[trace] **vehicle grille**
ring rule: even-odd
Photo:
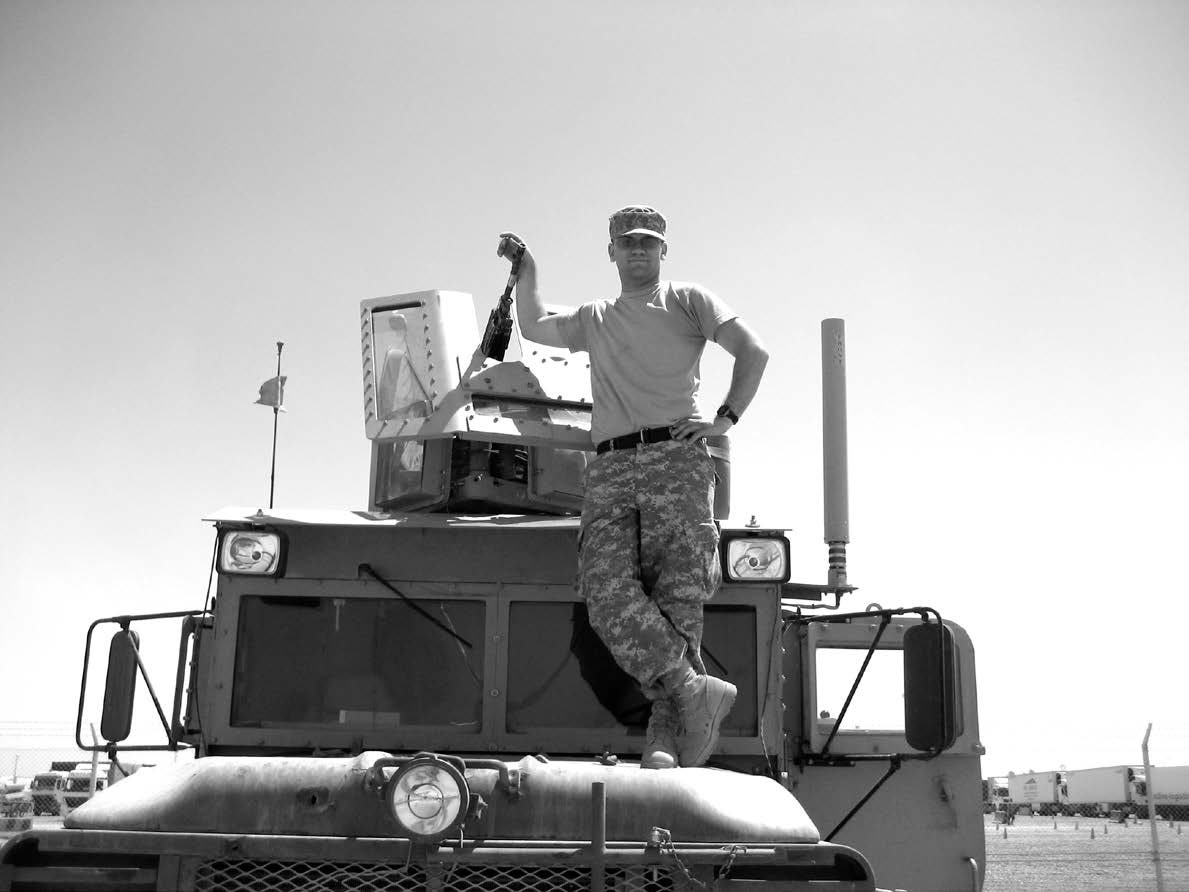
[[[428,890],[452,892],[583,892],[590,889],[590,868],[586,866],[461,864],[427,868],[423,865],[367,864],[344,862],[291,862],[236,860],[203,861],[195,875],[195,892],[328,892],[422,892]],[[610,892],[668,892],[685,888],[667,868],[617,867],[605,868],[604,888]]]

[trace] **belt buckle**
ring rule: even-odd
[[[647,429],[640,429],[637,433],[637,445],[648,445],[647,434]]]

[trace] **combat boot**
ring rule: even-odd
[[[728,682],[710,675],[696,675],[691,669],[683,673],[680,680],[672,684],[672,695],[680,716],[682,732],[678,740],[678,760],[683,767],[693,767],[703,765],[714,751],[717,745],[721,724],[732,707],[737,695],[737,687]]]
[[[641,759],[641,769],[667,769],[677,767],[678,760],[676,739],[680,729],[680,724],[677,709],[674,703],[668,699],[660,699],[652,702],[650,716],[646,732],[646,742]]]

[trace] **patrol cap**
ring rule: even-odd
[[[664,216],[653,207],[641,205],[628,205],[611,214],[609,228],[611,240],[621,236],[649,235],[665,241],[666,223]]]

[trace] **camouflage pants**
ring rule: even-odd
[[[604,453],[587,466],[579,547],[579,591],[586,603],[591,624],[622,670],[635,677],[650,700],[664,695],[657,683],[660,675],[688,664],[701,674],[706,672],[700,654],[704,604],[717,590],[721,577],[718,553],[718,529],[713,518],[714,464],[703,442],[670,441]]]

